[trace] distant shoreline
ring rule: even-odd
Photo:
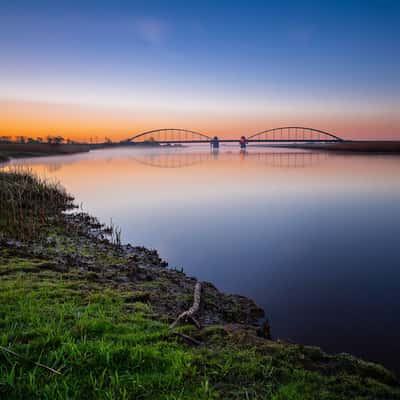
[[[7,144],[0,144],[0,163],[4,163],[9,161],[13,158],[19,158],[42,157],[60,155],[68,155],[87,152],[96,149],[103,149],[119,147],[125,147],[124,145],[118,144],[102,145],[80,144],[58,144],[36,143],[9,143]],[[400,141],[342,141],[344,142],[326,143],[282,143],[260,144],[251,145],[251,147],[276,148],[284,148],[328,151],[364,154],[400,154]],[[156,148],[164,148],[162,147],[156,146]],[[184,146],[175,146],[179,148]]]
[[[328,143],[304,143],[298,144],[294,143],[282,144],[260,145],[256,147],[263,147],[294,148],[298,149],[321,150],[341,152],[362,153],[392,154],[400,154],[400,141],[342,141],[344,142]]]
[[[119,147],[161,148],[165,147],[156,144],[142,143],[134,145],[130,144],[130,145],[118,143],[102,144],[59,144],[37,143],[0,143],[0,163],[9,161],[13,158],[20,158],[41,157],[61,155],[68,155],[80,153],[89,152],[92,150],[103,149],[109,149]],[[167,148],[182,148],[186,146],[177,144],[173,145],[165,146]]]
[[[20,158],[37,157],[57,155],[67,155],[86,152],[90,152],[90,146],[85,144],[58,144],[36,143],[8,143],[6,144],[0,144],[0,162],[6,162],[13,158]]]

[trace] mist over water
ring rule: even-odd
[[[13,164],[24,165],[49,178],[59,180],[86,210],[108,224],[111,220],[121,227],[124,241],[157,249],[172,267],[183,267],[186,273],[214,283],[220,289],[249,296],[265,309],[274,337],[320,346],[328,352],[349,352],[367,359],[381,362],[393,369],[398,369],[400,326],[400,275],[399,260],[400,228],[400,156],[348,155],[253,147],[243,154],[234,146],[223,146],[218,153],[211,153],[208,147],[189,148],[149,149],[120,148],[94,151],[87,154],[13,161]]]

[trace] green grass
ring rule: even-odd
[[[20,275],[17,279],[2,283],[0,296],[1,312],[1,328],[0,343],[29,358],[60,370],[63,376],[53,375],[46,370],[20,361],[5,353],[0,354],[0,392],[10,398],[32,399],[41,398],[83,398],[87,399],[136,398],[161,398],[170,391],[176,393],[184,387],[186,368],[190,374],[190,355],[173,342],[164,339],[170,335],[166,327],[146,318],[147,306],[140,303],[136,304],[137,312],[129,313],[124,310],[123,296],[119,293],[108,291],[82,294],[67,282],[33,281]]]
[[[179,342],[166,325],[151,319],[151,306],[141,303],[127,304],[126,299],[132,294],[110,289],[103,289],[92,283],[62,278],[54,271],[32,272],[17,272],[7,276],[0,283],[0,343],[33,361],[37,361],[60,371],[60,376],[0,351],[0,397],[8,399],[271,399],[279,400],[302,399],[391,399],[400,398],[399,390],[390,387],[393,377],[383,369],[366,363],[358,364],[345,357],[335,359],[337,370],[333,373],[306,369],[303,362],[313,360],[313,368],[326,357],[318,350],[269,342],[259,345],[247,341],[241,336],[228,336],[218,327],[205,329],[202,333],[206,346],[191,347]],[[14,263],[17,269],[22,260],[16,259]],[[32,267],[38,266],[37,262],[32,261]]]

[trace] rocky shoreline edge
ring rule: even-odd
[[[71,273],[83,276],[87,279],[101,285],[125,292],[132,291],[132,297],[126,301],[139,301],[151,304],[156,316],[165,322],[171,322],[184,310],[191,306],[196,278],[187,276],[183,271],[168,267],[168,263],[159,257],[157,250],[113,243],[109,238],[113,229],[104,225],[95,218],[85,213],[64,214],[67,231],[75,233],[66,238],[56,234],[50,235],[38,242],[25,243],[13,240],[3,240],[0,245],[16,256],[48,260],[41,268],[55,271],[61,274]],[[260,321],[264,316],[264,311],[249,298],[238,295],[230,295],[220,292],[212,283],[202,282],[202,296],[198,318],[200,323],[204,326],[233,323],[244,324],[255,328],[262,336]],[[0,271],[1,277],[13,271]]]

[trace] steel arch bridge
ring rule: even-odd
[[[184,129],[174,128],[162,128],[160,129],[152,130],[140,133],[126,140],[127,142],[140,143],[158,143],[162,144],[197,143],[207,143],[211,141],[211,137],[199,132]]]
[[[248,143],[318,143],[341,142],[344,140],[329,132],[313,128],[298,126],[286,126],[265,130],[251,135],[246,138]],[[124,143],[165,144],[173,144],[210,143],[212,139],[210,136],[199,132],[177,128],[162,128],[143,132],[127,139]],[[218,139],[222,143],[235,143],[239,141],[239,138],[235,139]]]

